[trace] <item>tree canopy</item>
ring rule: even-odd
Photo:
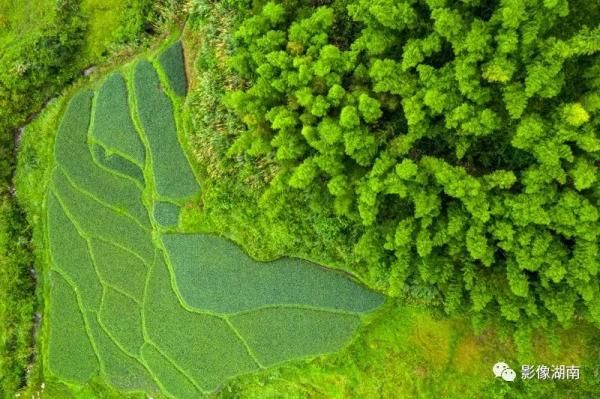
[[[231,65],[248,83],[245,89],[230,92],[224,100],[248,127],[229,149],[229,156],[248,156],[275,162],[279,167],[263,197],[276,209],[288,191],[310,190],[322,193],[319,206],[329,207],[339,216],[363,227],[353,250],[387,294],[398,296],[414,291],[434,298],[448,314],[469,313],[477,320],[518,322],[522,326],[568,325],[574,318],[584,318],[600,325],[599,246],[600,183],[597,178],[600,156],[600,6],[573,0],[339,0],[315,2],[288,0],[281,2],[260,2],[239,26]],[[251,2],[238,0],[231,3],[247,10]]]

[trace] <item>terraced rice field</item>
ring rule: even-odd
[[[55,147],[55,166],[46,202],[48,254],[50,260],[46,357],[47,371],[62,380],[83,385],[97,374],[119,391],[166,395],[177,398],[195,398],[218,389],[227,379],[291,360],[335,351],[348,342],[360,324],[361,316],[381,305],[383,298],[341,274],[298,259],[283,259],[268,263],[255,262],[228,240],[214,236],[176,234],[180,204],[199,194],[200,187],[178,139],[173,97],[185,95],[186,81],[180,44],[175,44],[153,60],[140,60],[130,67],[109,75],[97,88],[82,89],[70,99],[58,128]]]

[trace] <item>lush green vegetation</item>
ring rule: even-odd
[[[109,286],[125,294],[139,303],[143,300],[144,289],[145,285],[145,277],[147,273],[147,268],[144,260],[137,257],[129,251],[113,243],[96,239],[92,239],[90,244],[92,256],[94,258],[99,276],[97,276]],[[127,270],[126,274],[121,273],[123,270]]]
[[[82,58],[90,60],[101,59],[125,46],[130,42],[140,40],[143,34],[153,30],[160,17],[155,6],[164,4],[164,1],[138,0],[133,0],[125,2],[117,0],[79,0],[80,14],[87,24],[84,34],[84,43],[81,50]]]
[[[243,156],[265,166],[268,183],[260,196],[265,207],[276,213],[295,194],[310,191],[318,204],[308,205],[320,214],[333,214],[352,225],[359,236],[351,244],[354,255],[369,269],[371,283],[395,297],[408,289],[425,291],[450,314],[470,313],[475,320],[514,323],[524,334],[534,328],[569,324],[578,317],[600,324],[598,279],[600,183],[597,178],[600,144],[598,137],[600,28],[600,8],[566,1],[518,1],[492,5],[476,1],[452,5],[445,1],[341,0],[313,3],[304,1],[254,2],[253,12],[243,15],[252,3],[242,0],[229,2],[243,17],[235,33],[235,55],[228,63],[248,85],[240,90],[227,90],[225,101],[247,128],[230,134],[237,136],[226,151],[229,157]]]
[[[156,370],[156,374],[167,392],[170,392],[175,398],[192,399],[199,397],[200,393],[194,384],[193,384],[162,354],[154,346],[146,344],[142,349],[143,360],[154,370]]]
[[[30,115],[40,110],[44,103],[57,94],[68,82],[73,80],[85,68],[104,60],[110,53],[118,50],[126,52],[127,47],[143,38],[145,24],[159,23],[162,17],[158,9],[153,10],[151,0],[138,0],[122,4],[116,1],[79,0],[49,1],[9,1],[0,2],[0,47],[2,51],[2,61],[0,65],[0,128],[3,151],[10,151],[12,147],[9,143],[16,128],[24,124]],[[11,168],[1,169],[8,172]],[[101,33],[97,32],[98,28],[102,29]]]
[[[103,292],[102,287],[97,280],[92,259],[86,248],[86,240],[78,234],[77,229],[72,223],[55,194],[51,194],[48,199],[48,212],[52,215],[48,222],[48,236],[50,241],[56,244],[52,247],[51,261],[72,283],[76,284],[84,305],[88,309],[99,310]]]
[[[35,294],[36,275],[33,266],[33,257],[28,237],[30,233],[23,214],[10,200],[9,194],[0,187],[0,288],[0,344],[0,396],[17,391],[25,382],[27,366],[36,359],[32,348],[35,330],[37,326],[34,315],[37,305]]]
[[[0,324],[0,376],[0,397],[26,384],[26,370],[33,364],[34,394],[43,371],[45,390],[37,391],[47,398],[141,398],[160,391],[177,398],[192,398],[227,381],[214,398],[495,397],[595,397],[600,395],[597,311],[598,168],[598,4],[576,0],[536,1],[368,0],[241,0],[174,2],[81,0],[61,32],[67,53],[56,65],[72,70],[32,89],[27,74],[17,90],[33,90],[29,106],[14,106],[12,126],[17,126],[84,67],[117,50],[116,64],[133,51],[125,44],[145,30],[161,31],[160,22],[190,12],[181,41],[164,48],[152,63],[138,62],[117,71],[100,69],[94,94],[77,83],[28,127],[19,152],[18,194],[27,211],[29,227],[9,194],[0,207],[0,289]],[[582,364],[581,381],[519,381],[509,386],[491,377],[490,368],[500,358],[511,364]],[[359,319],[349,308],[368,309],[376,297],[341,275],[293,258],[259,264],[286,254],[347,270],[371,287],[393,297],[349,345],[336,353],[308,360],[287,360],[337,350],[357,328]],[[0,9],[0,47],[31,31],[22,25],[55,23],[54,1]],[[41,332],[42,356],[37,363],[31,348],[34,309],[31,246],[36,248],[47,323]],[[13,153],[9,144],[0,146],[0,172],[10,178]],[[50,330],[55,321],[73,327],[73,341]],[[329,297],[324,283],[348,288],[337,298]],[[230,285],[235,295],[210,290],[212,281]],[[228,240],[191,233],[218,233],[242,245],[251,258]],[[185,182],[177,182],[180,173],[158,175],[175,165],[184,169]],[[180,197],[161,189],[160,185],[188,187]],[[120,146],[140,139],[143,145],[141,154]],[[290,282],[278,279],[274,266],[286,267]],[[69,357],[82,363],[81,369],[66,369]],[[95,129],[105,123],[104,142],[96,137]],[[259,271],[251,275],[235,268],[241,264]],[[314,340],[316,330],[329,331],[324,340]],[[77,353],[67,346],[77,340],[83,349]],[[209,290],[195,290],[190,277]],[[363,297],[362,305],[350,300],[352,295]],[[0,85],[0,97],[13,90]],[[301,306],[270,306],[283,301]],[[113,114],[123,123],[111,127]],[[213,348],[215,339],[229,349]],[[110,133],[124,135],[112,143]]]
[[[89,324],[92,338],[96,346],[96,354],[102,363],[102,384],[106,386],[107,382],[122,393],[118,394],[113,397],[123,396],[124,392],[139,391],[154,392],[158,392],[158,387],[146,368],[135,358],[129,356],[99,321],[96,313],[91,312],[86,315],[86,319]],[[88,394],[91,398],[97,396]]]
[[[400,297],[400,302],[376,326],[370,325],[364,340],[333,358],[244,379],[229,386],[220,396],[226,398],[275,398],[283,392],[292,398],[381,397],[532,397],[594,396],[597,389],[593,376],[581,384],[519,384],[510,388],[489,380],[489,366],[499,354],[516,363],[544,363],[550,359],[571,358],[573,362],[586,365],[589,376],[597,374],[598,365],[592,356],[570,358],[569,353],[593,352],[598,330],[577,320],[571,329],[551,327],[533,329],[524,316],[516,323],[503,321],[498,308],[489,307],[484,316],[493,324],[489,329],[469,309],[469,297],[463,293],[463,303],[448,321],[437,320],[444,315],[444,296],[434,285],[409,278],[402,285],[393,250],[385,250],[384,240],[388,233],[371,243],[359,239],[368,231],[383,227],[385,222],[366,228],[356,213],[351,217],[335,214],[335,196],[328,192],[326,174],[320,173],[305,190],[283,184],[276,189],[272,183],[280,172],[290,174],[299,161],[286,162],[276,159],[275,151],[256,156],[245,152],[234,154],[229,150],[248,129],[244,118],[253,121],[258,112],[235,117],[223,99],[230,97],[232,92],[252,86],[260,78],[258,69],[248,77],[233,69],[237,61],[232,56],[245,51],[246,45],[232,36],[248,16],[259,15],[266,1],[253,2],[253,8],[245,2],[232,1],[220,2],[205,1],[189,21],[184,43],[196,58],[185,109],[189,119],[186,126],[193,154],[201,167],[203,195],[201,205],[183,208],[182,223],[190,230],[220,231],[242,243],[257,257],[269,258],[282,254],[293,254],[346,268],[362,277],[368,284]],[[502,288],[508,298],[515,298],[502,274],[507,270],[496,265],[477,268],[491,284],[482,293]],[[297,14],[310,18],[316,2],[284,1],[286,28]],[[378,221],[393,220],[394,194],[377,194],[377,204],[383,213],[378,216]],[[592,26],[593,18],[586,18],[597,8],[571,1],[571,14]],[[406,340],[404,333],[418,325],[431,344]],[[458,5],[449,2],[440,2],[458,10],[488,9],[481,2]],[[281,100],[296,112],[294,96],[284,90],[276,99]],[[489,150],[498,140],[494,136],[488,144],[479,146],[480,155],[495,159]],[[336,16],[348,14],[342,2],[317,2],[333,6]],[[329,37],[353,39],[353,31],[332,33]],[[339,16],[336,22],[353,24],[358,31],[362,24]],[[516,335],[519,351],[511,341],[515,326],[524,328]],[[265,138],[275,134],[268,120],[265,124]],[[468,327],[474,320],[480,335],[474,337]],[[462,265],[452,277],[462,284]],[[457,331],[457,336],[442,338],[446,329]],[[268,44],[270,40],[257,38],[256,44]],[[464,359],[457,351],[456,347],[465,347]],[[384,255],[365,258],[366,253],[379,253]],[[382,122],[395,114],[388,110]],[[421,325],[423,319],[431,320],[431,313],[435,320]],[[494,95],[492,99],[502,100],[503,95]],[[369,132],[379,131],[377,123]],[[414,150],[409,156],[423,155]],[[492,280],[492,272],[497,273],[497,280]],[[430,144],[444,141],[431,139]],[[308,151],[316,156],[316,148]]]
[[[77,69],[75,65],[79,48],[83,42],[84,22],[78,14],[78,1],[62,1],[58,3],[50,1],[35,2],[27,0],[22,6],[10,1],[2,3],[2,8],[0,13],[3,17],[0,41],[2,48],[2,59],[0,70],[0,127],[3,150],[10,151],[12,146],[7,143],[12,139],[12,132],[25,122],[31,113],[36,111],[70,79],[76,74]]]
[[[255,355],[258,362],[266,367],[291,359],[331,352],[341,347],[351,336],[359,325],[361,321],[355,316],[350,314],[338,313],[309,309],[279,307],[275,306],[270,308],[265,308],[252,312],[248,312],[236,315],[230,318],[232,324],[241,336],[245,337],[247,343]]]
[[[129,180],[119,179],[114,179],[110,172],[99,168],[95,162],[90,151],[87,151],[87,141],[93,92],[89,90],[83,90],[76,95],[66,111],[57,134],[55,156],[59,168],[67,173],[70,182],[66,182],[67,177],[54,182],[54,184],[75,185],[86,193],[97,198],[105,204],[115,207],[128,216],[138,219],[142,223],[146,221],[148,217],[140,197],[140,189]],[[85,197],[76,207],[76,211],[83,215],[87,208],[95,206],[89,204],[93,201],[89,196]],[[91,225],[96,221],[89,221]],[[86,149],[85,153],[82,149]]]
[[[132,179],[142,187],[144,183],[144,178],[142,169],[137,165],[126,158],[111,152],[101,145],[93,145],[92,151],[92,155],[95,161],[101,166],[113,173],[118,173],[124,177],[128,177]]]
[[[48,367],[68,381],[80,381],[90,379],[99,369],[98,360],[88,336],[83,316],[79,310],[80,306],[73,287],[57,273],[52,276],[51,282],[52,286],[49,312],[49,324],[63,327],[50,329],[48,340]],[[78,367],[72,366],[75,361]]]
[[[565,330],[557,341],[562,342],[563,350],[555,353],[550,350],[551,344],[543,334],[536,336],[535,358],[539,362],[585,364],[581,371],[589,376],[575,383],[564,381],[518,381],[511,385],[490,376],[490,366],[497,362],[500,355],[510,364],[520,364],[513,344],[488,332],[482,336],[476,336],[464,319],[458,319],[433,317],[421,307],[393,303],[381,317],[361,330],[357,340],[343,352],[305,364],[296,364],[260,374],[247,376],[234,381],[217,396],[221,399],[246,398],[250,399],[301,398],[335,399],[372,397],[385,399],[404,398],[547,398],[556,399],[568,397],[577,398],[595,397],[598,393],[597,381],[593,376],[598,367],[598,331],[588,326]]]
[[[51,381],[66,383],[75,390],[97,378],[123,393],[194,397],[214,391],[231,378],[287,361],[335,351],[347,343],[361,323],[361,316],[380,306],[384,298],[342,275],[304,261],[286,259],[261,266],[232,244],[219,237],[165,233],[148,214],[159,204],[171,206],[165,211],[169,219],[180,214],[177,205],[154,200],[164,176],[176,187],[190,189],[185,194],[165,192],[164,196],[178,198],[191,195],[198,188],[191,168],[179,144],[171,99],[152,63],[144,59],[134,62],[122,72],[114,73],[95,90],[85,87],[80,89],[68,100],[56,131],[54,158],[46,202],[46,249],[49,266],[43,270],[48,282],[44,292],[48,304],[49,322],[44,325],[43,351],[47,366],[45,377]],[[134,146],[117,150],[134,165],[135,153],[146,154],[144,166],[144,186],[101,163],[92,155],[100,140],[110,149],[139,139],[147,148],[139,151]],[[177,175],[157,176],[159,162],[178,166]],[[128,85],[136,87],[134,101],[128,106]],[[126,109],[112,112],[111,98]],[[117,132],[122,138],[111,143],[110,132]],[[73,341],[63,332],[66,325],[73,333]],[[93,129],[99,126],[106,134]]]
[[[18,126],[66,81],[68,74],[73,73],[71,66],[73,53],[79,39],[80,25],[72,17],[69,2],[61,2],[62,6],[56,6],[52,1],[28,2],[2,1],[0,5],[0,193],[0,397],[9,396],[27,383],[28,368],[37,360],[33,346],[34,332],[37,328],[34,312],[38,309],[35,291],[36,281],[30,242],[31,232],[26,224],[24,216],[10,193],[12,175],[14,168],[14,134]],[[59,38],[59,24],[63,30]]]

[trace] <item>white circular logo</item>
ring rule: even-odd
[[[493,372],[496,377],[500,377],[501,376],[503,371],[510,368],[507,363],[501,362],[497,362],[493,367]]]
[[[501,377],[506,381],[512,382],[513,381],[516,379],[516,375],[515,371],[509,368],[507,369],[506,369],[502,372]]]
[[[503,380],[508,381],[514,381],[516,378],[516,372],[510,368],[508,364],[504,362],[497,362],[493,367],[492,369],[495,376],[496,377],[501,377]]]

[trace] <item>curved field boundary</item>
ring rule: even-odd
[[[60,379],[75,384],[84,384],[98,374],[112,386],[124,392],[162,393],[175,398],[195,398],[216,390],[230,378],[294,359],[336,351],[348,342],[360,324],[362,314],[373,310],[383,302],[383,297],[370,291],[342,274],[297,259],[285,259],[264,264],[254,261],[232,244],[221,238],[204,235],[162,234],[162,227],[177,225],[178,208],[174,203],[157,201],[153,198],[171,198],[176,201],[195,195],[199,188],[192,170],[178,141],[172,102],[153,65],[146,60],[136,63],[132,83],[122,74],[112,74],[96,93],[86,88],[75,94],[66,108],[57,132],[54,169],[46,203],[46,221],[50,264],[47,362],[48,372]],[[112,162],[110,156],[118,156],[122,161]]]

